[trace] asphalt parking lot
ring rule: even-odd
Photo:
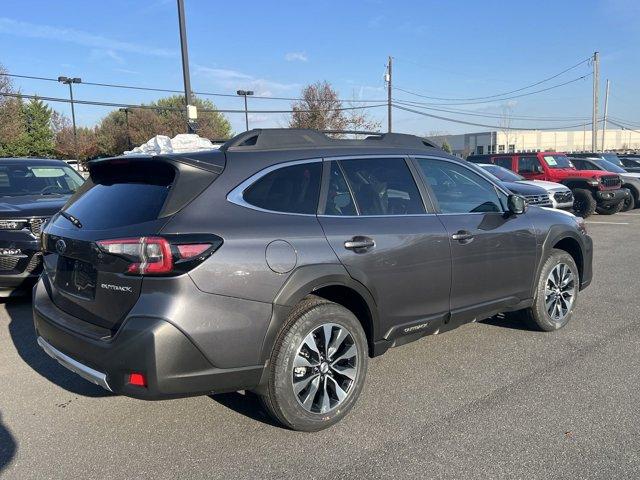
[[[157,402],[145,402],[112,395],[70,373],[47,357],[35,344],[29,301],[8,301],[0,306],[0,477],[16,479],[48,478],[374,478],[387,477],[410,478],[640,478],[640,260],[637,235],[640,230],[640,211],[607,217],[594,215],[587,223],[595,244],[593,285],[582,293],[572,321],[564,330],[551,334],[530,331],[513,322],[498,317],[397,348],[371,361],[365,389],[353,413],[337,426],[316,434],[297,433],[273,426],[252,396],[230,394]]]

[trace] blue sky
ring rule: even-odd
[[[298,96],[304,84],[327,79],[345,99],[371,99],[386,98],[383,77],[387,55],[394,56],[394,83],[400,88],[430,96],[463,98],[486,96],[519,88],[556,73],[588,57],[595,50],[601,51],[601,80],[611,79],[610,115],[640,123],[638,84],[640,77],[640,2],[636,0],[606,0],[513,2],[491,1],[304,1],[242,2],[186,0],[192,84],[194,90],[233,94],[238,88],[249,88],[264,96]],[[175,89],[183,88],[175,0],[46,1],[42,0],[3,0],[0,15],[0,61],[11,73],[49,77],[80,76],[84,81],[128,84]],[[541,94],[493,103],[441,107],[463,109],[480,113],[500,113],[507,104],[515,116],[590,117],[591,108],[591,78]],[[467,126],[398,111],[394,113],[394,130],[411,133],[479,131],[482,127]],[[158,98],[158,93],[111,89],[81,85],[75,88],[75,98],[138,104]],[[15,84],[24,93],[66,98],[67,87],[56,83],[16,79]],[[76,111],[79,124],[92,125],[110,110],[102,107],[78,106]],[[285,114],[252,114],[250,120],[254,127],[283,126],[288,122]],[[591,72],[585,64],[537,88],[550,86]],[[265,109],[288,109],[290,102],[252,99],[249,106]],[[242,109],[240,98],[213,98],[219,108]],[[541,127],[577,122],[513,122],[513,126]],[[495,119],[440,113],[445,116],[492,124]],[[243,115],[229,114],[235,132],[244,130]],[[369,110],[386,127],[386,109]],[[396,90],[397,99],[428,101]],[[68,106],[56,103],[55,108],[67,113]]]

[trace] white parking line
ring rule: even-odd
[[[624,216],[635,216],[640,217],[640,214],[636,213],[618,213],[615,215]]]
[[[591,221],[587,221],[584,223],[591,224],[598,224],[617,225],[629,225],[629,223],[617,222],[605,222]]]

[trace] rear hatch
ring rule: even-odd
[[[53,302],[62,310],[76,317],[114,332],[139,298],[145,269],[164,265],[147,263],[146,254],[135,264],[130,254],[143,248],[152,255],[156,254],[171,259],[171,245],[157,237],[163,226],[179,211],[211,184],[224,169],[225,159],[223,152],[215,151],[204,154],[146,157],[122,157],[90,162],[90,177],[59,213],[53,217],[45,229],[42,240],[45,286]],[[176,272],[162,271],[162,275]]]

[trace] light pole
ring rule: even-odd
[[[248,115],[247,96],[251,96],[254,95],[254,92],[249,90],[238,90],[236,95],[243,96],[244,98],[245,119],[246,127],[247,132],[249,129]]]
[[[182,63],[187,119],[187,133],[195,133],[195,123],[197,116],[196,107],[192,103],[192,95],[190,77],[186,28],[184,4],[184,0],[177,0],[178,13],[180,37]]]
[[[75,112],[73,95],[72,84],[76,83],[78,84],[82,82],[81,78],[73,77],[59,76],[57,80],[61,83],[69,85],[70,98],[72,118],[73,131],[74,137],[74,152],[76,156],[78,155],[77,148],[77,133],[75,116]]]
[[[119,111],[124,112],[125,116],[125,120],[127,136],[127,142],[128,148],[130,151],[132,146],[131,141],[131,139],[129,125],[129,108],[123,107],[125,108],[119,108]]]

